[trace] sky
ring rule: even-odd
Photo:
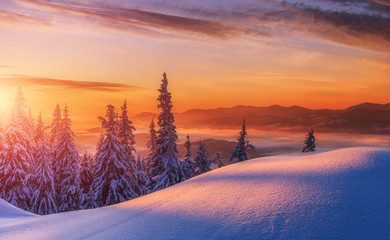
[[[320,0],[316,1],[298,0],[242,0],[238,1],[232,0],[110,0],[0,0],[0,112],[4,115],[9,114],[18,86],[22,87],[28,105],[36,116],[41,110],[45,120],[49,122],[56,104],[68,104],[76,131],[80,132],[88,127],[100,125],[96,116],[104,115],[106,104],[120,105],[127,98],[130,116],[143,112],[156,112],[158,90],[163,71],[168,73],[169,89],[173,93],[174,111],[179,112],[194,108],[211,108],[241,105],[265,106],[275,104],[286,106],[297,105],[310,108],[332,108],[339,109],[363,102],[390,103],[390,2],[385,0]]]

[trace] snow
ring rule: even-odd
[[[23,218],[16,221],[4,222],[0,223],[0,239],[169,239],[390,239],[390,149],[360,147],[324,152],[318,152],[268,157],[246,161],[220,168],[160,191],[116,205],[96,209],[62,213],[30,218]]]
[[[0,199],[0,230],[1,228],[1,224],[5,223],[22,218],[32,217],[37,215],[34,214],[23,210],[16,207],[6,201],[2,199]]]

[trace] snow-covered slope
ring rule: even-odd
[[[376,148],[351,148],[333,151],[308,154],[300,154],[262,158],[231,165],[208,173],[164,190],[120,204],[99,209],[57,214],[43,217],[28,218],[0,224],[0,239],[223,239],[390,239],[390,149]]]
[[[37,215],[25,211],[14,206],[7,202],[2,199],[0,199],[0,230],[1,228],[1,224],[5,222],[9,222],[9,221],[27,217],[37,216]]]

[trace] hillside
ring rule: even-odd
[[[41,217],[28,218],[0,224],[0,239],[173,239],[371,239],[390,239],[390,150],[381,148],[348,148],[334,151],[276,156],[255,159],[221,168],[166,189],[121,204],[98,209],[64,213]]]
[[[4,199],[0,199],[0,224],[4,222],[9,222],[9,221],[18,219],[23,218],[36,216],[38,216],[34,214],[20,209],[3,200]]]

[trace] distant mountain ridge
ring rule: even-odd
[[[248,128],[260,130],[297,131],[306,131],[311,128],[315,128],[317,131],[330,132],[364,133],[369,134],[386,134],[390,133],[390,103],[384,104],[370,103],[366,102],[340,110],[324,109],[310,109],[298,106],[294,106],[286,107],[278,105],[273,105],[264,107],[248,106],[241,105],[228,108],[202,109],[193,109],[180,113],[175,113],[177,127],[186,129],[195,128],[224,129],[237,129],[241,127],[243,117],[246,118]],[[152,118],[156,119],[158,115],[154,113],[147,113],[145,112],[138,115],[133,118],[134,122],[140,126],[144,127],[148,126]]]

